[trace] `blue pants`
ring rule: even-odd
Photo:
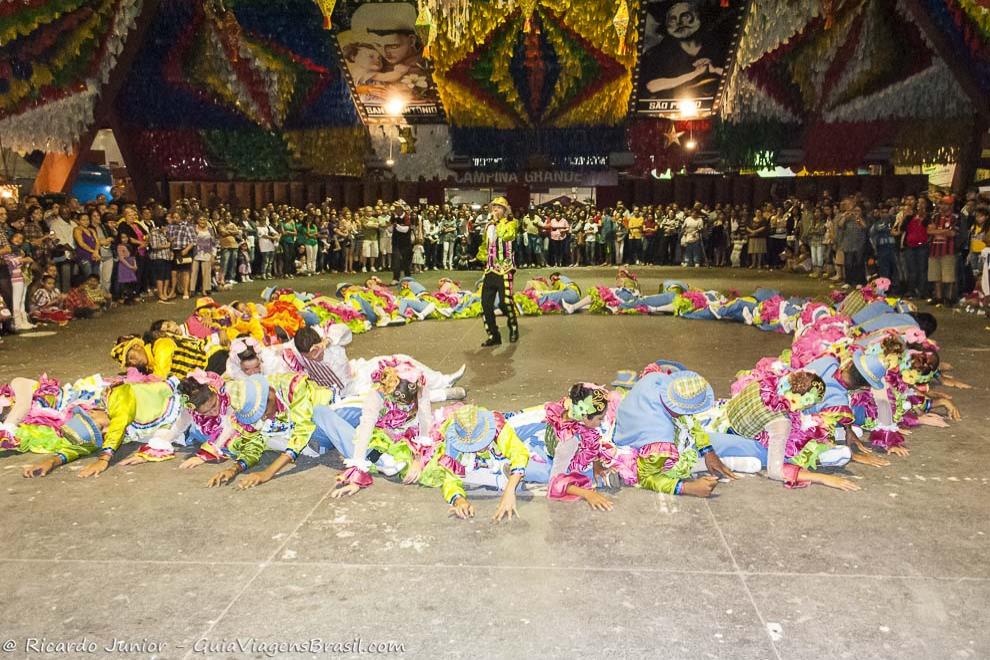
[[[580,295],[572,288],[568,288],[560,291],[551,291],[543,293],[537,298],[541,306],[547,302],[553,302],[557,304],[564,302],[571,304],[577,303],[580,299]]]
[[[337,450],[340,455],[347,459],[353,458],[355,430],[360,419],[360,408],[332,410],[329,406],[317,406],[313,408],[312,419],[316,425],[316,429],[311,437],[311,442],[317,443],[321,454],[332,448]]]
[[[620,309],[628,309],[642,305],[650,307],[662,307],[671,304],[675,297],[675,293],[658,293],[629,300],[620,305]]]
[[[701,265],[703,261],[703,245],[701,241],[695,241],[684,246],[684,258],[683,263],[689,266]]]

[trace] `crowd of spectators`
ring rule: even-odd
[[[178,200],[168,208],[152,200],[138,207],[116,195],[81,204],[72,197],[4,199],[0,209],[0,330],[27,330],[39,322],[63,324],[74,318],[97,315],[112,305],[149,301],[167,302],[231,287],[238,282],[323,273],[392,272],[393,280],[425,270],[464,270],[481,267],[475,259],[488,209],[465,205],[411,206],[401,201],[340,210],[329,200],[302,208],[272,204],[256,209],[238,209],[216,201]],[[988,201],[971,192],[963,201],[948,195],[922,193],[873,205],[856,195],[836,201],[826,195],[816,200],[785,199],[752,209],[744,205],[713,204],[595,207],[578,204],[518,209],[519,231],[514,248],[518,267],[569,267],[639,264],[780,269],[828,279],[846,286],[864,284],[869,276],[889,277],[897,294],[950,305],[973,289],[988,231]]]

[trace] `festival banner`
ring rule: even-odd
[[[640,116],[669,117],[679,115],[679,101],[695,101],[699,115],[704,116],[714,113],[724,79],[729,69],[729,58],[736,40],[744,3],[736,1],[726,3],[721,0],[644,0],[640,23],[640,53],[630,111]]]
[[[417,10],[414,2],[385,2],[377,0],[361,0],[346,4],[346,10],[334,15],[335,37],[341,60],[357,109],[366,123],[444,123],[444,115],[432,74],[432,65],[423,54],[424,46],[415,29]],[[393,106],[401,103],[401,117],[395,115]]]

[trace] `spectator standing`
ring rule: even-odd
[[[168,302],[173,296],[171,289],[171,282],[172,278],[171,269],[173,258],[168,231],[167,222],[163,219],[159,219],[154,223],[149,236],[149,262],[158,302],[163,303]]]
[[[876,276],[886,278],[892,282],[894,291],[900,289],[897,267],[897,239],[892,233],[894,218],[889,207],[877,207],[873,212],[873,221],[869,229],[869,238],[875,254],[876,262]]]
[[[958,219],[953,210],[953,198],[945,195],[939,203],[937,214],[927,226],[927,231],[929,238],[928,281],[932,284],[933,296],[928,302],[938,304],[953,304],[957,269],[957,253],[955,245],[958,232]]]
[[[907,276],[907,284],[904,288],[904,295],[926,298],[926,286],[927,262],[929,254],[928,243],[929,239],[927,229],[929,222],[926,205],[919,199],[913,214],[907,215],[903,225],[905,261]]]
[[[282,254],[282,275],[289,278],[294,277],[296,270],[295,264],[296,248],[298,241],[299,227],[290,211],[281,219],[281,223],[279,229],[280,240],[279,244]]]
[[[843,224],[843,238],[842,249],[845,259],[845,283],[851,287],[866,284],[866,254],[868,229],[863,214],[862,206],[856,205],[846,214]]]
[[[205,296],[211,294],[214,253],[218,245],[218,241],[206,215],[200,215],[196,222],[194,238],[194,253],[192,265],[190,288],[195,293],[199,283],[200,295]]]
[[[681,265],[687,267],[700,267],[703,259],[703,251],[702,232],[704,228],[702,216],[693,209],[687,212],[681,231],[681,236],[680,240],[683,252],[683,260]]]
[[[278,239],[278,235],[276,229],[271,225],[267,214],[261,214],[256,225],[257,237],[257,245],[260,256],[260,264],[259,272],[261,279],[268,280],[272,279],[274,272],[274,261],[276,246]]]

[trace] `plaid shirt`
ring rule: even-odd
[[[184,249],[195,244],[195,231],[190,223],[183,222],[171,224],[166,227],[166,233],[172,250],[176,251]]]
[[[23,232],[25,240],[29,242],[43,238],[47,233],[39,222],[28,220],[24,224]]]
[[[759,382],[753,381],[745,387],[728,401],[725,407],[725,412],[733,432],[744,437],[755,438],[770,423],[785,416],[781,413],[771,410],[762,400]]]
[[[0,249],[7,247],[11,245],[9,241],[8,234],[9,228],[5,225],[0,225]]]
[[[171,260],[173,256],[171,246],[171,240],[168,234],[167,227],[156,227],[151,230],[149,237],[149,258],[159,260]]]

